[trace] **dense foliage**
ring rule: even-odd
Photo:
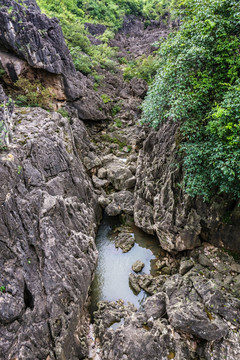
[[[240,4],[238,0],[185,0],[181,16],[183,20],[180,30],[170,35],[167,41],[162,44],[158,53],[158,72],[143,105],[143,120],[156,128],[161,121],[181,121],[181,139],[180,149],[184,156],[185,182],[184,180],[185,190],[191,195],[203,195],[205,199],[209,199],[213,194],[227,193],[235,197],[240,197],[240,55]]]
[[[119,29],[122,26],[123,18],[126,15],[132,14],[136,16],[141,16],[147,19],[157,19],[167,11],[174,11],[175,7],[179,0],[89,0],[36,0],[41,9],[50,16],[57,16],[62,24],[71,22],[75,24],[76,20],[81,23],[87,22],[96,23],[101,23],[106,25],[113,30]]]
[[[117,50],[108,46],[109,42],[114,36],[115,32],[122,26],[124,15],[131,15],[142,16],[146,22],[150,19],[156,19],[163,15],[168,11],[174,8],[174,4],[179,0],[103,0],[37,0],[37,2],[43,12],[44,12],[50,17],[54,16],[58,18],[61,24],[63,32],[72,56],[75,65],[77,69],[85,74],[91,74],[97,77],[96,70],[98,66],[106,69],[114,71],[118,63],[117,54]],[[108,27],[104,34],[98,37],[103,43],[99,45],[92,45],[87,36],[88,32],[84,25],[86,22],[103,24]],[[142,69],[138,72],[138,76],[141,77]],[[130,77],[130,68],[128,72],[128,77]],[[146,69],[142,71],[146,72]]]

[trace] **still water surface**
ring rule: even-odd
[[[114,239],[116,235],[113,231],[115,228],[121,225],[118,218],[112,218],[105,215],[99,228],[96,240],[96,244],[99,254],[98,263],[94,280],[92,284],[92,301],[90,311],[92,314],[97,308],[97,302],[102,300],[113,301],[120,299],[122,299],[126,304],[128,301],[132,303],[138,308],[148,295],[143,290],[137,295],[132,289],[129,284],[129,275],[132,270],[132,266],[137,260],[141,260],[146,265],[141,272],[148,274],[150,273],[154,275],[154,267],[157,255],[158,258],[162,253],[158,240],[156,237],[146,234],[134,226],[132,228],[132,236],[134,236],[136,242],[132,249],[127,253],[123,253],[121,249],[116,249],[115,246]]]

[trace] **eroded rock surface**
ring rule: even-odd
[[[8,53],[16,55],[21,59],[26,61],[32,68],[43,69],[50,73],[63,76],[62,84],[69,97],[76,98],[79,92],[76,87],[76,82],[74,79],[75,69],[68,49],[64,40],[61,28],[56,18],[50,19],[45,15],[41,13],[39,8],[34,0],[27,2],[28,1],[19,2],[11,0],[1,0],[0,21],[0,47],[7,58]],[[4,67],[8,73],[12,81],[16,81],[19,74],[19,66],[17,62],[15,63],[9,56],[9,61],[4,61]]]
[[[1,264],[0,285],[2,290],[0,294],[0,335],[1,358],[6,360],[15,358],[22,359],[78,359],[86,355],[84,307],[97,259],[97,253],[94,241],[96,228],[100,214],[96,196],[94,195],[92,186],[82,164],[81,153],[77,151],[74,140],[74,134],[67,119],[56,113],[50,113],[42,109],[17,108],[13,116],[15,126],[12,143],[8,149],[0,154],[0,177],[1,197],[0,204]],[[78,122],[78,129],[85,126],[76,118],[72,118],[73,123]]]
[[[192,249],[200,245],[202,240],[208,241],[218,246],[224,246],[229,249],[240,252],[240,209],[238,205],[238,201],[231,201],[225,197],[213,199],[211,204],[204,203],[201,198],[191,198],[184,193],[181,187],[183,179],[183,175],[181,167],[181,159],[178,154],[177,139],[179,128],[179,124],[169,122],[161,125],[158,131],[152,131],[144,143],[143,149],[140,151],[136,175],[134,218],[136,225],[148,233],[156,233],[160,241],[161,246],[168,251],[182,251],[188,249]],[[231,208],[231,217],[229,221],[225,221],[227,213],[228,215]]]
[[[234,360],[240,356],[240,326],[239,322],[240,314],[240,293],[236,286],[237,272],[225,273],[220,276],[216,269],[220,266],[227,268],[238,268],[237,264],[232,257],[207,244],[205,246],[188,253],[188,257],[181,262],[191,262],[191,267],[189,266],[184,275],[177,274],[171,275],[130,275],[130,282],[137,294],[142,288],[150,294],[143,306],[138,311],[129,304],[125,305],[120,301],[115,303],[101,302],[95,316],[95,327],[97,334],[100,338],[102,347],[102,359],[114,360],[121,359],[137,359],[146,360],[151,359],[162,360],[169,359],[188,360],[199,359],[216,360],[224,358]],[[212,265],[199,265],[198,258],[202,255],[212,261]],[[114,322],[120,322],[118,327],[110,327]]]

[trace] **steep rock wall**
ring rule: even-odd
[[[237,201],[232,201],[228,198],[220,197],[214,199],[211,204],[203,202],[201,198],[191,198],[184,193],[181,186],[183,178],[183,172],[181,166],[181,157],[178,153],[178,148],[177,144],[179,125],[175,123],[168,122],[161,125],[158,131],[152,131],[146,140],[139,156],[136,177],[137,181],[135,191],[135,199],[134,216],[136,225],[149,233],[156,233],[163,248],[170,251],[180,251],[193,248],[200,245],[202,240],[210,242],[218,246],[223,246],[227,249],[240,252],[240,209]]]
[[[5,70],[8,76],[11,81],[16,81],[19,75],[26,76],[26,68],[32,73],[31,68],[35,69],[35,76],[42,79],[41,72],[42,70],[55,75],[58,83],[56,87],[56,92],[58,87],[62,88],[61,93],[65,93],[66,97],[70,100],[74,100],[80,97],[82,93],[83,85],[78,77],[69,52],[64,40],[61,28],[56,18],[50,19],[45,15],[41,13],[39,8],[36,4],[35,0],[18,2],[13,0],[0,0],[0,48],[1,52],[0,57],[0,64]],[[13,59],[12,54],[20,60]],[[61,95],[60,100],[63,100]],[[39,75],[39,68],[41,70]]]
[[[68,120],[57,113],[50,113],[40,108],[30,109],[19,108],[15,110],[13,117],[15,128],[12,135],[13,141],[8,149],[0,154],[0,246],[1,250],[0,297],[0,337],[1,359],[78,359],[84,357],[86,349],[82,340],[84,307],[97,258],[97,253],[94,241],[96,227],[100,217],[100,213],[91,183],[83,167],[80,154],[75,147],[74,136]],[[76,123],[78,129],[85,126],[74,116],[71,122]]]

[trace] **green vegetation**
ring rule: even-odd
[[[70,116],[67,110],[66,110],[62,108],[57,111],[57,112],[61,114],[61,115],[69,120],[70,120]]]
[[[0,285],[0,292],[5,293],[6,291],[6,287],[2,285],[1,287]]]
[[[238,0],[186,0],[180,14],[183,19],[180,30],[171,34],[168,39],[162,44],[158,53],[158,71],[154,81],[143,104],[143,121],[156,128],[161,121],[181,121],[181,135],[180,150],[184,158],[183,165],[185,172],[184,186],[187,193],[193,196],[202,195],[207,201],[215,194],[227,193],[236,198],[240,196],[240,59],[239,55],[240,43],[240,5]]]
[[[114,121],[115,126],[119,128],[121,128],[123,124],[122,125],[122,121],[118,118],[117,117]]]
[[[122,25],[124,16],[128,14],[132,14],[144,17],[147,21],[151,19],[156,19],[174,9],[174,4],[180,0],[118,0],[92,0],[88,1],[84,0],[37,0],[37,2],[43,12],[44,12],[50,17],[57,17],[61,24],[64,36],[72,56],[76,69],[86,74],[95,75],[97,67],[105,68],[114,72],[117,65],[117,51],[108,45],[110,40],[114,37],[115,33]],[[104,43],[98,45],[92,45],[87,36],[89,33],[83,24],[87,22],[104,24],[107,28],[105,33],[97,37]],[[148,71],[144,69],[140,71],[146,78],[150,77],[144,73]],[[133,75],[125,75],[129,78]],[[97,85],[94,87],[97,89]]]
[[[0,65],[0,79],[4,76],[6,72],[5,71]]]
[[[19,78],[15,83],[14,85],[16,86],[18,90],[18,94],[15,101],[18,106],[38,106],[42,107],[46,109],[52,109],[52,103],[55,97],[51,88],[46,88],[39,82],[41,81],[36,80],[32,83],[29,79]]]
[[[112,101],[112,100],[108,95],[103,93],[101,96],[103,103],[106,104]]]
[[[57,16],[61,22],[62,25],[71,22],[74,24],[78,23],[82,24],[86,22],[97,23],[101,23],[107,25],[110,29],[115,30],[120,28],[125,14],[130,14],[141,15],[143,8],[143,1],[139,0],[89,0],[91,1],[83,0],[38,0],[38,5],[50,16]]]
[[[107,134],[103,134],[102,136],[101,134],[101,139],[104,141],[111,143],[117,144],[118,145],[120,150],[126,146],[127,146],[127,143],[124,141],[119,140],[118,138],[112,137],[111,136]],[[130,149],[129,151],[131,151]]]
[[[37,0],[38,4],[45,13],[51,17],[56,16],[60,21],[64,35],[72,56],[75,65],[77,69],[85,74],[93,74],[94,70],[98,67],[106,68],[114,71],[116,67],[116,49],[109,47],[108,43],[114,36],[114,32],[121,27],[124,15],[133,13],[137,15],[141,13],[142,1],[134,0],[123,0],[119,1],[109,0],[92,0],[88,1],[84,0]],[[99,45],[92,45],[87,36],[88,32],[83,25],[87,22],[105,24],[108,28],[103,35],[99,35],[99,39],[104,43]]]
[[[129,62],[128,65],[124,68],[124,72],[123,75],[125,80],[130,80],[134,77],[141,78],[145,80],[148,84],[151,84],[157,72],[158,66],[159,66],[158,57],[156,56],[150,55],[147,57],[144,55],[134,60]]]
[[[122,105],[121,103],[114,105],[111,111],[112,113],[113,118],[115,116],[121,111]]]

